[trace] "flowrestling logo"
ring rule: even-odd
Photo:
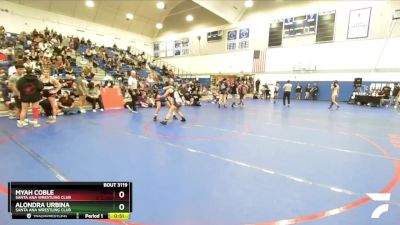
[[[373,201],[382,202],[389,202],[391,197],[391,194],[389,193],[368,193],[367,196],[371,198]],[[389,204],[383,204],[374,209],[373,213],[372,211],[371,218],[376,219],[378,219],[382,216],[381,215],[389,211]]]

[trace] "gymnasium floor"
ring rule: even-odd
[[[400,177],[400,151],[392,145],[394,135],[400,135],[399,113],[386,109],[363,107],[343,104],[341,109],[329,111],[327,102],[293,102],[291,108],[284,108],[280,101],[275,105],[264,100],[247,100],[246,109],[219,109],[211,103],[204,103],[203,107],[183,107],[188,122],[174,121],[167,126],[163,126],[150,120],[154,109],[141,109],[139,114],[132,114],[125,110],[120,110],[59,117],[56,125],[44,125],[39,129],[17,129],[14,122],[0,117],[0,225],[15,224],[102,224],[108,221],[48,220],[10,220],[7,211],[6,185],[8,181],[133,181],[134,190],[132,219],[127,223],[111,222],[117,224],[198,225],[242,225],[249,224],[280,225],[297,223],[319,225],[339,225],[400,224],[400,190],[398,184]],[[389,212],[382,215],[380,219],[370,219],[371,213],[384,202],[372,202],[365,193],[387,192],[391,194]]]

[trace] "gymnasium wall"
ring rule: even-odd
[[[212,74],[223,73],[238,73],[242,71],[251,71],[252,67],[252,63],[253,51],[241,51],[239,52],[230,52],[219,54],[206,55],[183,57],[177,57],[163,58],[163,60],[184,70],[190,72],[194,74],[204,74],[208,73]]]
[[[88,38],[99,45],[111,46],[115,43],[121,48],[126,49],[127,46],[133,46],[141,50],[148,52],[152,49],[152,39],[145,36],[98,24],[58,14],[45,11],[24,6],[19,4],[15,4],[7,1],[1,1],[0,8],[9,10],[9,12],[0,11],[0,24],[5,26],[6,31],[18,33],[22,31],[31,31],[35,28],[38,30],[43,30],[47,27],[63,34],[64,35],[72,35],[80,37]]]
[[[385,72],[400,72],[400,65],[397,60],[400,47],[400,21],[393,22],[392,17],[394,10],[400,8],[400,1],[291,1],[289,6],[282,1],[268,1],[272,5],[266,8],[256,7],[251,14],[245,14],[239,23],[225,26],[193,31],[172,36],[158,38],[158,41],[183,37],[188,37],[191,42],[191,55],[187,56],[164,58],[167,62],[190,71],[194,74],[217,73],[250,73],[252,69],[253,49],[266,49],[268,40],[269,21],[311,13],[336,10],[336,20],[334,42],[315,44],[315,35],[288,38],[284,38],[281,47],[267,49],[266,72],[260,76],[268,76],[268,79],[285,80],[293,77],[293,67],[298,66],[312,68],[316,65],[317,73],[298,76],[298,79],[315,80],[324,80],[341,79],[349,81],[356,77],[363,77],[367,80],[376,79],[387,81],[399,80],[395,74],[389,74]],[[207,44],[206,33],[211,30],[250,27],[250,49],[245,51],[238,51],[230,52],[226,51],[226,37],[221,41]],[[370,30],[368,38],[348,40],[347,34],[349,15],[350,10],[363,8],[372,6]],[[392,26],[393,30],[390,39],[386,39]],[[196,37],[200,35],[202,36],[200,42]],[[375,74],[370,73],[375,70]]]
[[[319,44],[286,48],[270,48],[267,50],[266,67],[266,74],[272,74],[279,73],[280,75],[292,73],[294,66],[301,66],[313,68],[315,64],[318,73],[338,73],[349,72],[363,75],[371,71],[392,72],[400,72],[400,65],[398,62],[398,49],[400,49],[400,38],[392,38],[387,41],[383,39],[371,40],[363,40],[334,43]],[[243,72],[248,73],[252,71],[253,50],[243,51],[229,52],[218,54],[196,56],[163,58],[163,60],[173,65],[177,65],[181,68],[194,74],[217,73],[238,73]],[[391,79],[392,75],[385,75],[381,75],[386,78]],[[340,75],[342,79],[351,79],[350,77]],[[368,79],[373,79],[373,76],[369,76]],[[320,79],[326,79],[325,76]]]

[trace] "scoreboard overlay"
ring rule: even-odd
[[[129,219],[132,208],[132,182],[8,182],[8,211],[13,219],[120,219]]]

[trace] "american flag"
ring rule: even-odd
[[[254,50],[253,59],[253,63],[252,72],[254,73],[261,72],[265,72],[266,62],[266,54],[267,50]]]

